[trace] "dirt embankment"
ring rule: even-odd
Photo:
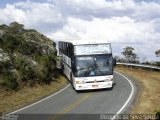
[[[60,77],[55,80],[55,81],[48,85],[47,84],[43,85],[37,85],[33,87],[29,87],[27,86],[17,91],[5,91],[0,93],[0,113],[5,114],[5,113],[13,111],[22,107],[30,104],[51,94],[52,94],[63,87],[67,84],[68,84],[68,82],[65,77],[61,76]]]
[[[118,66],[117,68],[116,66],[116,70],[120,72],[121,73],[131,76],[136,80],[137,80],[137,84],[138,82],[141,89],[138,91],[138,95],[139,94],[137,99],[135,105],[131,111],[132,114],[154,114],[159,111],[160,111],[160,72],[146,71],[147,70],[135,69],[127,68]]]

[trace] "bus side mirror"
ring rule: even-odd
[[[116,60],[117,59],[113,58],[113,66],[116,66]]]

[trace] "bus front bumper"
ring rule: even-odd
[[[109,81],[107,82],[103,82],[91,83],[79,84],[75,84],[75,90],[86,90],[99,89],[107,88],[111,88],[113,84],[113,81]]]

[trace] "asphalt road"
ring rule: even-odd
[[[122,114],[127,112],[129,108],[132,104],[133,103],[137,88],[136,87],[134,83],[130,80],[119,74],[115,73],[114,74],[114,83],[116,83],[112,89],[95,90],[78,93],[74,90],[73,89],[71,85],[69,85],[65,88],[59,92],[45,99],[26,107],[12,113],[17,114],[18,114],[18,120],[88,120],[109,119],[114,119],[118,117],[119,116],[114,116],[111,114]]]

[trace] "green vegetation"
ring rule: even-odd
[[[33,86],[36,84],[50,84],[50,82],[52,82],[54,77],[56,77],[56,52],[55,43],[51,40],[38,32],[36,30],[30,29],[24,29],[24,25],[20,24],[16,22],[12,22],[9,26],[5,25],[0,25],[0,91],[5,90],[17,90],[26,85]]]
[[[131,63],[129,62],[134,63],[140,62],[139,61],[137,56],[138,55],[133,52],[134,50],[134,48],[128,46],[124,48],[123,49],[122,55],[126,56],[125,57],[126,62]]]
[[[136,53],[134,53],[134,50],[136,50],[132,47],[128,46],[122,49],[124,50],[120,53],[125,57],[115,56],[113,57],[115,58],[117,62],[128,63],[132,63],[143,64],[155,66],[160,66],[160,61],[146,61],[146,59],[145,61],[146,57],[142,59],[145,59],[141,61],[140,60],[140,59]],[[155,55],[158,57],[160,57],[160,50],[156,50],[158,51],[155,51]]]
[[[160,57],[160,49],[156,51],[155,52],[156,56],[159,57]]]

